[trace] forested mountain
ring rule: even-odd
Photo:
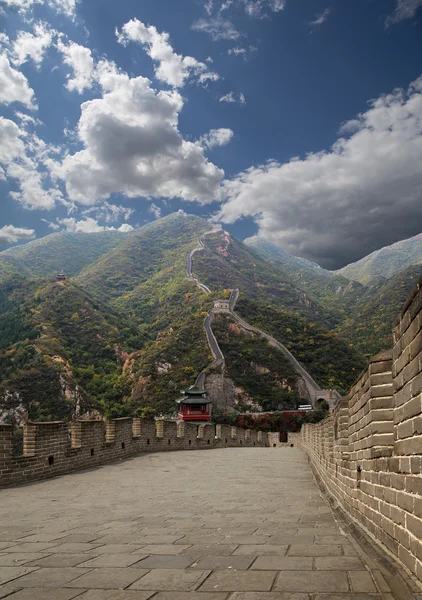
[[[70,233],[64,232],[54,233],[23,245],[13,247],[0,253],[0,281],[13,274],[23,274],[29,277],[36,277],[51,276],[65,268],[67,276],[74,276],[102,255],[122,242],[130,234],[116,231],[107,231],[87,234],[83,233]]]
[[[348,278],[365,284],[389,278],[413,265],[422,264],[422,233],[411,238],[400,241],[389,246],[384,247],[372,253],[358,261],[350,264],[335,272]]]
[[[193,255],[193,275],[212,289],[208,295],[186,277],[186,255],[197,246],[197,237],[211,228],[207,220],[177,212],[128,234],[109,232],[90,234],[56,234],[0,253],[0,419],[7,421],[24,414],[33,419],[64,419],[80,414],[130,415],[140,411],[169,415],[174,409],[174,399],[213,361],[202,322],[217,298],[228,296],[232,287],[241,290],[237,310],[242,317],[284,343],[320,385],[346,391],[365,362],[364,356],[390,345],[390,321],[394,318],[421,269],[412,268],[379,285],[366,286],[326,272],[315,265],[256,244],[243,244],[222,230],[202,238],[205,249]],[[226,376],[231,377],[235,392],[264,408],[294,407],[299,400],[296,376],[289,362],[262,338],[242,332],[229,317],[216,318],[213,327],[226,359]],[[55,273],[63,268],[68,280],[57,283]]]
[[[391,334],[393,323],[403,304],[413,288],[422,272],[422,264],[412,264],[412,261],[422,263],[422,234],[377,251],[359,261],[338,271],[327,271],[308,261],[293,257],[277,246],[258,237],[250,238],[245,241],[255,252],[291,278],[299,289],[303,289],[310,297],[315,299],[324,309],[328,310],[334,320],[333,331],[350,344],[363,356],[368,357],[391,346]],[[349,272],[362,280],[362,283],[349,279],[345,275]]]

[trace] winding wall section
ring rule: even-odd
[[[335,390],[322,390],[311,376],[284,345],[262,330],[251,325],[244,320],[234,311],[239,295],[239,289],[232,289],[229,304],[229,311],[233,318],[243,329],[257,334],[266,339],[273,346],[280,350],[292,364],[297,374],[303,379],[311,401],[314,406],[316,399],[327,396],[327,392],[331,392],[335,401],[341,397]],[[225,363],[224,356],[219,346],[212,329],[214,309],[204,318],[204,326],[206,333],[209,346],[214,358],[214,360],[204,371],[200,373],[196,381],[196,385],[204,385],[205,381],[206,372],[210,367]],[[222,229],[214,227],[200,236],[198,236],[197,241],[198,245],[187,253],[187,267],[186,269],[188,280],[193,282],[202,290],[207,294],[212,293],[210,289],[193,276],[192,271],[192,258],[195,252],[204,250],[205,246],[202,239],[205,235],[209,235],[217,232]]]

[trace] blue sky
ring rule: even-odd
[[[97,231],[107,228],[127,230],[179,209],[223,222],[225,228],[241,239],[257,233],[291,252],[332,268],[340,267],[376,249],[422,232],[422,0],[190,0],[0,0],[1,13],[0,56],[0,240],[2,248],[56,231]]]

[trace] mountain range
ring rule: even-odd
[[[298,375],[285,355],[257,334],[243,330],[230,314],[214,314],[213,331],[226,360],[224,366],[209,366],[213,360],[203,324],[216,299],[229,297],[231,289],[240,289],[237,314],[276,339],[290,351],[320,386],[345,393],[363,367],[368,356],[391,345],[391,323],[422,271],[422,236],[391,246],[337,272],[326,271],[314,263],[290,255],[278,247],[257,237],[240,242],[222,229],[202,238],[205,249],[192,255],[193,276],[212,291],[208,295],[186,276],[186,256],[197,244],[197,238],[211,228],[207,220],[177,212],[129,233],[109,232],[86,234],[56,233],[36,241],[0,252],[0,421],[64,419],[90,415],[171,414],[181,389],[189,387],[204,369],[210,390],[217,381],[226,406],[271,410],[296,407],[303,395]],[[68,279],[56,282],[56,274],[63,269]]]

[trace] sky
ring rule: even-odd
[[[327,268],[339,268],[379,248],[422,232],[422,0],[136,0],[0,0],[0,249],[59,231],[129,231],[180,209],[223,224],[224,228],[241,240],[256,234]]]

